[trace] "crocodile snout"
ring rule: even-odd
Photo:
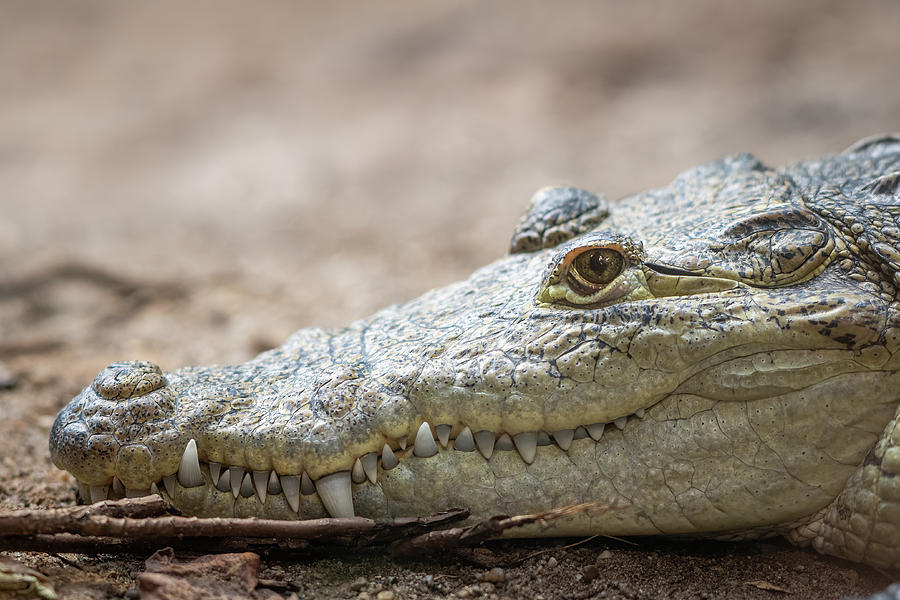
[[[174,395],[160,367],[148,361],[125,361],[111,364],[101,371],[89,387],[85,388],[57,417],[51,429],[51,457],[55,464],[72,472],[83,485],[107,488],[114,477],[119,477],[127,489],[148,490],[153,480],[151,474],[160,463],[177,461],[178,456],[168,456],[170,450],[160,441],[178,437],[164,425],[174,413]],[[85,497],[96,497],[101,491],[94,490]]]

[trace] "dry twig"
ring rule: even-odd
[[[51,552],[144,552],[172,544],[193,549],[217,552],[254,549],[302,550],[312,543],[353,546],[390,542],[393,556],[415,556],[437,552],[452,552],[465,554],[467,550],[489,539],[501,536],[505,531],[528,525],[536,525],[586,512],[609,510],[616,507],[591,503],[563,508],[540,514],[509,517],[498,516],[466,527],[438,529],[468,517],[468,510],[456,509],[425,517],[377,521],[361,517],[296,521],[257,519],[187,517],[169,514],[167,504],[160,497],[149,496],[143,498],[101,502],[96,504],[47,510],[23,510],[0,514],[0,550],[31,550]]]
[[[587,503],[558,509],[544,513],[532,515],[522,515],[510,517],[496,516],[468,527],[429,531],[418,536],[406,539],[399,539],[391,544],[391,553],[395,556],[412,556],[429,553],[455,551],[477,545],[489,539],[498,537],[505,531],[528,525],[541,524],[582,513],[610,510],[616,507],[611,505],[592,503]]]
[[[63,547],[79,551],[100,551],[104,548],[121,550],[154,547],[173,540],[182,544],[186,542],[205,548],[227,549],[234,546],[235,540],[241,540],[241,547],[251,544],[299,549],[311,541],[343,545],[364,545],[411,536],[466,518],[469,511],[456,509],[421,518],[401,518],[385,521],[377,521],[360,517],[340,519],[317,519],[301,521],[288,521],[264,519],[203,518],[168,515],[166,502],[157,497],[102,502],[92,505],[48,510],[24,510],[0,514],[0,549],[37,550],[61,552]]]

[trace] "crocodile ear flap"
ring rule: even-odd
[[[609,214],[608,204],[600,197],[588,191],[572,187],[547,187],[536,192],[531,199],[529,209],[521,219],[513,235],[510,245],[510,254],[531,252],[557,246],[561,243],[580,235],[596,229]]]
[[[860,188],[862,192],[870,194],[890,197],[892,196],[900,199],[900,170],[897,170],[878,177],[866,183]]]
[[[710,243],[709,249],[717,254],[717,266],[736,276],[746,283],[759,287],[777,287],[798,283],[816,275],[834,259],[836,247],[835,237],[827,222],[812,211],[802,206],[785,205],[744,217],[730,223],[719,233],[717,241]]]
[[[880,267],[882,274],[888,277],[894,289],[885,291],[895,296],[900,288],[900,170],[894,170],[867,182],[860,187],[866,199],[861,208],[854,216],[852,223],[845,223],[845,228],[855,244],[869,254]]]
[[[900,144],[900,133],[886,133],[884,134],[878,134],[864,138],[856,142],[842,152],[842,154],[850,154],[867,152],[872,153],[876,152],[880,149]]]

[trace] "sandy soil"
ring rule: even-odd
[[[72,479],[51,467],[46,436],[55,413],[107,363],[124,358],[148,358],[168,369],[187,364],[242,361],[306,325],[339,325],[458,278],[504,253],[513,226],[533,190],[548,184],[571,183],[616,197],[666,183],[683,168],[736,151],[751,151],[772,164],[835,151],[868,134],[897,128],[900,121],[899,35],[900,4],[892,2],[759,2],[728,5],[712,0],[677,2],[516,2],[264,3],[40,3],[12,0],[0,4],[0,478],[0,509],[72,504]],[[794,549],[780,542],[717,544],[637,540],[637,546],[599,539],[565,550],[571,540],[493,544],[489,549],[505,567],[503,582],[480,581],[485,569],[449,561],[393,562],[378,551],[263,557],[264,577],[291,582],[283,592],[313,599],[393,591],[396,597],[669,598],[836,598],[875,591],[890,579],[869,569]],[[16,557],[48,575],[67,598],[116,598],[130,589],[145,557],[25,554]]]

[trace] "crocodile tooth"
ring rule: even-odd
[[[382,466],[384,470],[390,470],[396,467],[399,462],[394,453],[388,444],[385,444],[382,451]]]
[[[287,501],[290,507],[295,513],[299,511],[300,503],[300,477],[293,475],[281,475],[281,486]]]
[[[330,515],[335,518],[354,517],[354,511],[351,488],[351,477],[349,471],[342,471],[322,477],[316,481],[316,489],[323,504]]]
[[[638,418],[643,419],[645,415],[645,409],[643,408],[639,408],[634,413]]]
[[[113,478],[110,494],[116,497],[120,498],[125,497],[126,489],[123,483],[117,478]]]
[[[442,447],[447,448],[449,441],[449,437],[452,429],[451,425],[446,424],[436,425],[436,433],[439,441]]]
[[[227,468],[231,475],[230,481],[231,483],[231,488],[234,498],[237,498],[240,493],[244,475],[244,471],[243,467],[237,466],[231,466]]]
[[[414,444],[413,453],[416,456],[425,458],[433,456],[438,453],[438,449],[431,431],[430,425],[424,421],[417,432]]]
[[[221,463],[215,462],[208,463],[210,475],[211,477],[211,481],[216,482],[219,480],[221,472]]]
[[[253,483],[260,503],[265,503],[267,494],[267,486],[269,475],[269,471],[253,471],[252,474]]]
[[[494,447],[496,450],[509,451],[513,450],[514,446],[511,437],[507,433],[503,433],[497,439]]]
[[[104,486],[90,486],[90,497],[91,503],[99,502],[107,499],[108,495],[109,486],[108,485]]]
[[[528,464],[532,464],[535,458],[537,443],[537,432],[531,431],[533,432],[523,432],[513,435],[513,441],[516,447],[523,460]]]
[[[178,471],[178,481],[184,487],[188,488],[203,485],[205,482],[200,469],[196,441],[192,438],[188,443],[183,454]]]
[[[475,450],[475,445],[473,436],[470,428],[466,425],[458,435],[454,441],[454,449],[461,451],[470,452]]]
[[[402,438],[397,438],[398,445],[399,445],[401,450],[405,450],[407,446],[407,438],[405,437],[400,437]]]
[[[227,492],[231,491],[231,474],[229,470],[226,469],[221,472],[220,477],[216,485],[217,489],[222,492]]]
[[[80,497],[83,501],[90,502],[90,486],[78,480],[78,490]]]
[[[376,483],[377,479],[377,463],[378,455],[374,451],[361,456],[361,463],[366,476],[371,483]]]
[[[268,482],[267,487],[267,493],[275,495],[282,493],[282,488],[279,477],[274,470],[269,472]]]
[[[306,472],[304,471],[301,477],[301,481],[300,490],[303,495],[311,495],[316,493],[316,486]]]
[[[137,498],[146,496],[151,493],[149,489],[143,489],[145,490],[137,489],[130,489],[126,488],[125,493],[125,498]]]
[[[239,492],[242,497],[247,498],[253,496],[254,492],[254,486],[250,472],[244,474],[240,485]]]
[[[537,434],[537,446],[547,446],[553,444],[549,434],[544,431],[539,431]]]
[[[152,482],[150,488],[150,493],[155,495],[159,495],[159,490],[158,486],[156,482]]]
[[[474,434],[475,441],[479,451],[483,455],[485,459],[489,459],[493,453],[495,440],[495,436],[494,432],[487,430],[481,430]]]
[[[561,429],[553,432],[553,437],[560,449],[567,451],[570,447],[573,440],[575,429]]]
[[[359,458],[357,458],[354,463],[351,473],[351,480],[355,483],[359,484],[366,481],[366,475],[361,462]]]
[[[587,425],[586,429],[589,435],[593,440],[598,441],[600,440],[603,434],[605,427],[605,423],[592,423],[594,424]]]
[[[170,497],[174,497],[175,485],[176,478],[174,474],[170,475],[164,476],[162,480],[164,485],[165,490]]]
[[[615,426],[622,431],[625,427],[627,422],[627,416],[623,416],[615,419],[614,422]]]
[[[582,439],[588,437],[588,434],[586,430],[583,426],[579,426],[574,430],[573,439],[577,440]]]

